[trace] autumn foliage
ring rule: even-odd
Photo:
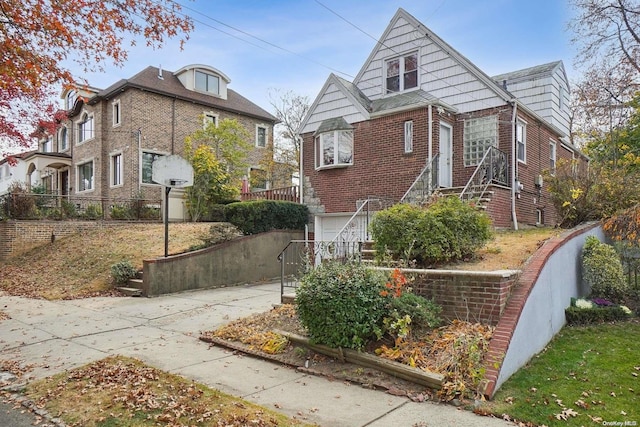
[[[0,0],[0,50],[2,54],[0,62],[0,138],[26,145],[34,119],[46,117],[55,112],[50,100],[53,92],[62,88],[76,86],[81,79],[69,72],[68,63],[75,62],[84,72],[103,71],[107,61],[119,66],[127,61],[127,45],[134,45],[142,38],[150,48],[160,48],[168,39],[182,35],[182,44],[193,27],[192,20],[181,13],[181,5],[169,0]]]

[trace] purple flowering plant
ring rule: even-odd
[[[595,298],[591,300],[594,303],[598,306],[605,307],[615,305],[615,304],[608,300],[601,298]]]

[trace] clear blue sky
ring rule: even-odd
[[[195,29],[182,52],[175,41],[159,51],[150,50],[141,43],[130,51],[129,60],[123,68],[107,67],[106,73],[83,75],[93,87],[104,88],[122,78],[128,78],[149,65],[162,66],[164,70],[174,71],[187,64],[201,63],[213,66],[231,78],[231,88],[271,112],[269,93],[275,89],[308,96],[311,103],[331,72],[338,72],[343,77],[351,81],[375,45],[375,41],[327,9],[328,8],[375,38],[379,38],[398,8],[402,7],[489,75],[495,75],[562,59],[570,79],[578,77],[573,70],[574,49],[570,44],[571,35],[566,27],[572,12],[565,0],[429,0],[388,1],[356,0],[250,0],[177,0],[186,7],[183,11],[195,19]],[[252,36],[236,31],[228,26],[235,28]]]

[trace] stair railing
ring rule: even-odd
[[[373,213],[393,205],[394,201],[388,198],[370,196],[366,199],[358,202],[360,205],[356,211],[338,233],[329,243],[329,247],[332,258],[337,259],[353,258],[361,255],[362,244],[370,239],[369,226]]]
[[[460,199],[466,201],[470,201],[474,199],[482,199],[491,183],[496,183],[504,185],[508,185],[508,170],[507,157],[505,153],[494,147],[490,147],[485,153],[482,159],[474,171],[460,195]]]
[[[419,204],[426,203],[429,198],[438,187],[438,176],[439,154],[437,154],[431,161],[427,163],[419,175],[400,200],[401,203]]]

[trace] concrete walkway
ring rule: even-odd
[[[406,398],[309,375],[275,363],[237,354],[219,347],[211,347],[198,339],[200,331],[211,330],[234,319],[269,310],[280,298],[279,283],[196,291],[151,298],[95,298],[66,301],[45,301],[0,295],[0,309],[12,318],[0,322],[0,360],[15,360],[36,365],[30,376],[41,378],[116,354],[139,358],[153,367],[184,376],[224,392],[240,397],[271,409],[327,427],[448,426],[473,426],[494,427],[512,425],[501,420],[484,417],[446,405],[429,402],[415,403]],[[4,413],[0,413],[0,427],[2,423]]]

